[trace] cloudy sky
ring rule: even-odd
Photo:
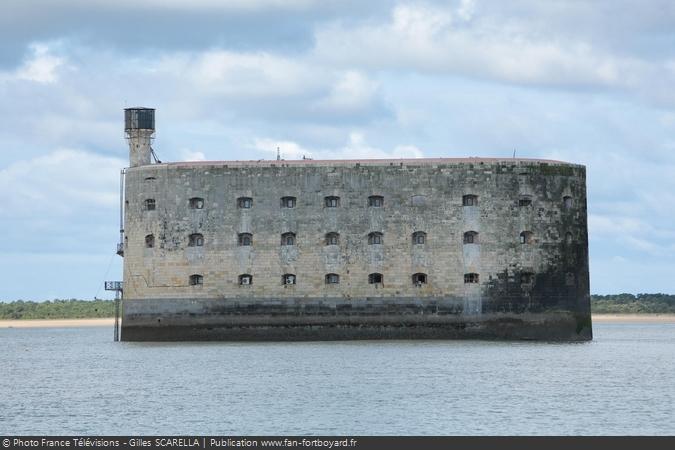
[[[279,145],[286,160],[304,155],[319,158],[510,156],[555,158],[588,166],[591,293],[675,292],[675,2],[668,0],[515,0],[393,1],[367,0],[3,0],[0,29],[0,219],[5,232],[0,251],[0,300],[107,297],[100,287],[104,279],[121,279],[121,258],[113,254],[118,236],[118,170],[127,165],[128,151],[123,136],[123,107],[139,106],[157,107],[156,150],[162,160],[273,158]]]

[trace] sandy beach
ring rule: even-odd
[[[35,320],[0,320],[0,329],[5,328],[58,328],[114,326],[114,318],[96,318],[94,319],[57,319]],[[675,323],[675,314],[592,314],[592,320],[596,323]]]

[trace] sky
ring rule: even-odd
[[[134,106],[157,108],[155,150],[163,161],[274,158],[279,146],[284,158],[333,158],[511,156],[557,159],[587,165],[591,293],[675,293],[675,2],[668,0],[510,0],[394,1],[358,0],[2,0],[0,20],[0,217],[5,236],[0,247],[0,301],[111,297],[101,288],[104,280],[121,280],[122,258],[114,254],[119,228],[119,170],[128,165],[128,151],[123,132],[123,108]]]

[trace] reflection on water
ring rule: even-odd
[[[572,344],[553,343],[458,341],[376,341],[276,343],[113,343],[110,328],[48,329],[0,329],[2,348],[0,387],[0,434],[353,434],[357,435],[548,434],[674,434],[675,409],[675,324],[595,324],[593,342]]]

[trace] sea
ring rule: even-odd
[[[455,341],[373,341],[234,343],[145,343],[113,342],[113,328],[65,328],[0,329],[0,434],[46,435],[532,435],[675,435],[675,324],[639,323],[595,323],[593,342],[582,343]]]

